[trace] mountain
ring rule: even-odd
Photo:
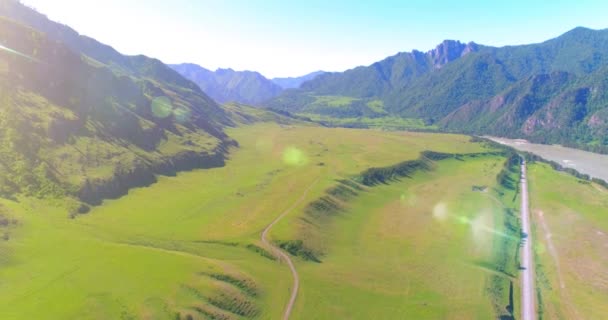
[[[310,81],[306,82],[298,90],[287,90],[280,96],[265,103],[265,105],[277,109],[291,112],[332,116],[359,117],[363,116],[372,117],[385,116],[392,108],[391,103],[401,98],[405,88],[425,80],[421,79],[430,74],[444,71],[444,66],[448,66],[453,62],[479,50],[480,46],[472,42],[467,44],[451,40],[446,40],[434,49],[425,53],[418,51],[397,54],[366,67],[359,67],[340,73],[325,73]],[[419,94],[426,95],[426,93],[414,90],[409,93],[415,96]],[[395,107],[402,105],[398,103]]]
[[[220,103],[233,102],[255,105],[278,95],[282,92],[282,88],[257,72],[247,71],[235,71],[231,69],[219,69],[213,72],[195,64],[180,64],[170,66],[183,76],[197,84],[200,88],[214,99]]]
[[[420,119],[440,129],[479,134],[500,133],[536,141],[559,142],[599,150],[607,147],[600,135],[603,131],[598,124],[604,122],[605,112],[600,110],[608,107],[601,102],[602,72],[608,64],[608,30],[594,30],[578,27],[552,40],[536,44],[500,47],[500,48],[448,40],[438,45],[435,49],[425,52],[416,51],[401,53],[365,67],[360,67],[340,73],[327,73],[303,84],[300,89],[287,90],[281,95],[264,104],[272,108],[299,114],[346,118],[368,117],[372,118],[395,117]],[[488,104],[513,95],[531,97],[538,94],[536,105],[521,108],[544,108],[539,105],[549,98],[563,119],[559,127],[549,129],[540,118],[530,118],[531,114],[514,112],[511,116],[513,121],[493,123],[501,118],[497,114],[489,115],[493,108],[489,108]],[[578,111],[581,100],[566,93],[574,94],[577,89],[589,89],[587,113]],[[563,87],[551,87],[552,82],[567,77]],[[576,125],[576,135],[565,124]],[[568,121],[566,114],[577,114]],[[544,116],[556,116],[555,111]],[[548,80],[545,86],[537,84]]]
[[[418,51],[407,53],[400,53],[375,63],[368,67],[360,67],[340,73],[326,73],[304,84],[301,89],[305,91],[310,91],[324,95],[341,95],[362,98],[382,96],[394,90],[401,88],[408,83],[459,58],[479,49],[478,45],[474,43],[464,44],[458,41],[446,40],[434,49],[425,53]]]
[[[507,137],[527,137],[533,140],[545,143],[562,143],[569,144],[573,141],[586,144],[594,151],[606,151],[602,146],[608,145],[608,66],[586,76],[578,77],[574,74],[565,72],[557,72],[532,76],[520,81],[492,98],[472,101],[460,107],[441,120],[441,126],[448,130],[473,133],[478,132]]]
[[[123,195],[130,187],[149,184],[155,180],[155,174],[170,174],[180,170],[223,165],[225,149],[235,144],[222,130],[232,123],[227,113],[193,83],[157,60],[143,56],[124,56],[113,49],[90,38],[81,36],[69,27],[50,21],[43,15],[13,0],[0,0],[0,7],[0,124],[0,194],[4,196],[21,193],[44,196],[55,195],[70,195],[88,203],[97,203],[103,199]]]
[[[270,80],[284,89],[293,89],[298,88],[305,82],[313,79],[320,75],[326,73],[323,71],[316,71],[303,76],[297,77],[274,78]]]

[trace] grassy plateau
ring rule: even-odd
[[[162,176],[149,187],[132,189],[125,197],[105,201],[86,214],[70,217],[68,200],[20,197],[16,200],[0,200],[0,257],[0,315],[1,319],[280,319],[293,285],[289,270],[259,241],[262,230],[310,189],[304,200],[271,230],[270,239],[292,254],[302,282],[291,319],[360,319],[441,318],[445,319],[496,318],[510,319],[518,309],[517,252],[519,240],[517,170],[505,156],[483,144],[471,142],[468,136],[316,127],[304,124],[279,124],[268,122],[236,126],[226,132],[240,145],[232,150],[225,166]],[[576,186],[595,193],[591,186]],[[423,153],[429,150],[453,155]]]

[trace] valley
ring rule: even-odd
[[[239,142],[240,147],[231,151],[225,167],[180,173],[173,177],[161,177],[149,187],[132,189],[125,197],[106,201],[86,214],[70,219],[63,201],[20,197],[18,201],[0,200],[2,216],[18,221],[4,230],[7,240],[0,244],[3,258],[0,273],[4,279],[0,296],[2,318],[26,317],[100,319],[109,318],[281,319],[292,293],[297,292],[290,319],[367,319],[371,317],[394,318],[404,315],[423,318],[515,317],[520,307],[518,272],[519,225],[518,162],[465,136],[331,128],[295,123],[279,125],[264,121],[228,129],[229,136]],[[570,188],[589,201],[582,207],[577,200],[558,200],[551,195],[559,191],[545,181],[555,174],[543,164],[530,164],[529,173],[532,213],[535,258],[540,314],[571,315],[590,314],[580,277],[599,276],[606,265],[593,263],[581,271],[569,255],[570,237],[598,237],[583,259],[593,259],[603,247],[601,213],[596,210],[606,198],[607,190],[562,174],[560,186]],[[297,290],[283,256],[259,238],[263,231],[267,240],[289,253],[299,281]],[[581,226],[565,232],[553,216],[564,215]],[[564,232],[564,236],[550,237],[540,226],[541,217],[553,232]],[[390,168],[391,176],[377,175],[371,168]],[[557,264],[548,247],[554,246],[559,253]],[[605,305],[598,296],[593,310]],[[424,150],[440,151],[419,158]],[[606,293],[599,281],[596,294]],[[569,290],[555,288],[561,280]]]
[[[463,26],[459,19],[436,30],[425,23],[467,17],[466,1],[439,18],[435,4],[418,3],[402,8],[393,4],[336,3],[280,2],[218,1],[148,2],[106,2],[103,6],[71,1],[0,0],[0,319],[165,320],[456,319],[542,320],[605,319],[608,305],[608,29],[579,27],[564,22],[558,28],[569,31],[556,36],[548,24],[567,19],[543,19],[545,33],[511,31],[514,23],[491,29],[494,22],[466,32],[494,45],[443,39]],[[514,1],[506,11],[484,7],[487,14],[525,12],[527,21],[549,16],[546,4],[519,10]],[[605,10],[578,2],[575,10],[586,8],[589,17]],[[128,55],[93,38],[110,39]],[[412,47],[438,43],[432,50],[418,51]],[[416,7],[424,20],[411,19]],[[164,60],[138,54],[141,49]],[[36,7],[49,9],[48,17]]]
[[[346,129],[327,129],[311,126],[260,123],[232,129],[228,133],[242,145],[232,153],[225,167],[181,173],[174,177],[160,177],[158,182],[148,187],[132,189],[128,195],[116,200],[107,200],[87,214],[71,219],[61,201],[20,198],[19,202],[2,200],[2,209],[20,222],[10,232],[10,239],[1,245],[4,259],[0,273],[5,280],[0,298],[4,319],[18,314],[34,317],[77,317],[85,319],[186,316],[203,317],[207,314],[232,318],[278,319],[289,297],[292,280],[286,265],[277,262],[275,253],[260,240],[260,234],[280,213],[294,205],[269,233],[268,238],[275,243],[300,240],[321,262],[314,262],[298,254],[293,259],[302,279],[292,318],[348,316],[366,318],[382,309],[386,316],[406,311],[417,312],[418,303],[439,306],[432,314],[443,314],[453,306],[465,302],[445,298],[456,292],[476,292],[480,299],[463,305],[462,314],[473,312],[489,315],[506,299],[504,273],[516,265],[505,261],[505,271],[494,271],[494,250],[499,244],[485,228],[503,228],[503,211],[490,194],[473,192],[469,183],[452,175],[456,172],[465,175],[479,171],[478,183],[491,186],[505,159],[495,155],[468,157],[467,153],[490,152],[482,145],[468,142],[468,137],[417,133],[387,133]],[[374,166],[386,166],[416,157],[427,148],[440,152],[463,152],[464,163],[457,160],[439,160],[431,171],[424,171],[375,188],[361,185],[362,193],[351,201],[341,200],[339,213],[311,217],[307,207],[336,183]],[[414,279],[431,265],[453,282],[446,290]],[[375,301],[365,313],[343,313],[359,305],[356,301],[369,298]],[[456,268],[441,269],[431,258],[443,259],[449,251]],[[444,189],[453,183],[452,192],[439,199],[423,191],[429,188]],[[380,241],[376,233],[394,227],[392,238]],[[360,252],[355,254],[348,242],[360,237]],[[294,162],[285,155],[291,147],[301,152]],[[476,199],[474,207],[458,205],[459,199]],[[385,306],[411,300],[397,310]],[[386,254],[403,250],[412,253],[407,255]],[[484,289],[492,283],[494,293],[486,294]],[[394,279],[385,277],[393,272],[403,273]],[[361,148],[369,145],[377,146],[367,152]],[[344,273],[353,264],[360,267]],[[460,277],[471,277],[461,285]],[[439,211],[433,219],[433,206]],[[371,281],[376,289],[367,286]]]

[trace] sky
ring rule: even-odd
[[[26,4],[45,14],[53,20],[69,25],[80,33],[94,38],[113,47],[124,54],[142,54],[159,59],[166,63],[192,62],[209,69],[226,68],[257,71],[268,77],[300,76],[317,70],[342,71],[361,65],[368,65],[400,52],[413,50],[428,51],[447,38],[465,42],[474,41],[481,44],[499,46],[542,42],[578,26],[600,29],[608,28],[608,0],[498,0],[421,1],[417,0],[359,0],[104,0],[21,0]]]

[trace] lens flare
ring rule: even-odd
[[[447,204],[443,202],[438,202],[433,209],[432,214],[435,219],[441,222],[445,221],[449,219],[461,224],[470,226],[474,237],[476,241],[484,241],[484,235],[491,234],[519,241],[519,238],[513,236],[488,226],[492,224],[492,215],[491,211],[484,211],[476,215],[474,219],[467,216],[450,214],[448,210]]]
[[[489,243],[490,237],[488,237],[497,232],[489,226],[492,222],[491,212],[484,211],[477,215],[474,219],[470,220],[470,224],[473,238],[477,244]]]
[[[400,196],[400,201],[402,205],[408,204],[407,203],[407,198],[405,194],[403,192]]]
[[[174,114],[176,121],[180,123],[184,123],[188,122],[191,117],[191,111],[187,109],[183,108],[180,107],[180,108],[175,109]]]
[[[483,238],[483,234],[490,234],[497,235],[502,237],[515,239],[515,237],[500,231],[488,226],[491,222],[491,217],[489,212],[483,213],[478,216],[472,220],[466,217],[460,217],[459,221],[460,221],[464,224],[469,224],[472,228],[473,234],[476,239]]]
[[[6,47],[1,44],[0,45],[0,50],[8,52],[19,56],[35,62],[40,63],[41,61],[35,58],[25,54],[17,51],[13,49]]]
[[[289,147],[284,150],[283,155],[283,162],[288,165],[295,166],[300,166],[305,165],[308,161],[307,157],[306,156],[303,151],[295,147]]]
[[[154,116],[158,118],[163,119],[169,117],[173,112],[173,107],[169,98],[162,96],[154,99],[151,104],[151,110]]]
[[[534,245],[534,250],[539,254],[543,254],[547,252],[547,249],[544,244],[540,243]]]
[[[447,220],[448,216],[449,216],[447,206],[445,203],[441,202],[437,204],[436,204],[433,209],[433,217],[439,221],[443,221]]]

